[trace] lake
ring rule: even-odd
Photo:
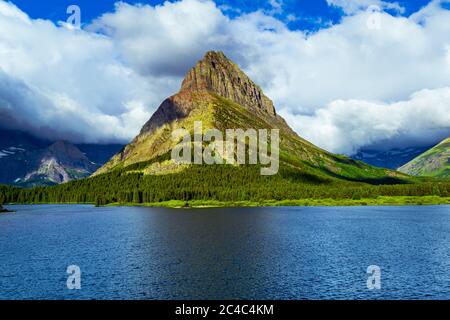
[[[209,209],[178,209],[123,207],[96,208],[86,205],[41,205],[37,206],[6,206],[17,213],[0,215],[0,299],[295,299],[450,299],[450,206],[384,207],[304,207]],[[68,290],[66,269],[70,265],[77,265],[81,271],[81,290]],[[367,268],[373,264],[381,269],[380,289],[369,290],[367,284]]]

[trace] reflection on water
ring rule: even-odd
[[[63,298],[86,299],[395,299],[450,298],[450,207],[279,208],[199,209],[180,210],[156,208],[94,208],[90,206],[16,206],[17,213],[0,216],[0,299],[27,298],[52,299]],[[66,288],[66,267],[74,264],[81,267],[82,289],[71,291]],[[373,291],[368,290],[366,269],[370,265],[379,265],[382,271],[382,289]]]

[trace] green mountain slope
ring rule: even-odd
[[[399,167],[399,171],[410,175],[417,176],[423,176],[443,178],[450,178],[450,138],[448,138],[439,144],[419,156],[400,168]]]

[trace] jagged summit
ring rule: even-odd
[[[223,52],[209,51],[205,56],[196,66],[189,71],[183,82],[181,91],[207,91],[215,93],[234,102],[250,109],[256,109],[275,116],[276,112],[273,103],[263,92],[260,87],[253,82],[246,74],[241,71],[239,67],[226,57]]]
[[[220,96],[236,103],[252,111],[260,112],[272,117],[277,117],[276,111],[272,101],[263,93],[262,89],[251,80],[237,65],[227,58],[223,52],[209,51],[187,74],[182,83],[180,92],[166,99],[161,105],[151,118],[144,126],[141,131],[141,135],[152,132],[166,123],[186,117],[196,105],[195,100],[199,99],[205,101],[211,98],[210,95],[213,94]]]

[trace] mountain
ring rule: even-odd
[[[95,176],[119,170],[139,172],[149,175],[171,174],[193,169],[193,165],[180,165],[171,160],[171,152],[178,142],[172,139],[171,134],[174,130],[185,129],[194,134],[194,123],[201,120],[204,131],[209,128],[216,128],[223,133],[228,129],[280,129],[280,166],[292,171],[292,176],[286,179],[297,179],[304,182],[359,181],[373,183],[401,182],[406,176],[393,171],[373,167],[364,163],[342,156],[335,155],[323,150],[303,139],[290,128],[284,119],[277,114],[273,103],[251,79],[221,52],[208,52],[186,76],[178,93],[165,100],[142,129],[139,135],[119,153],[95,173]]]
[[[273,103],[254,82],[221,52],[208,52],[187,74],[178,93],[164,100],[136,137],[90,177],[73,181],[53,187],[22,189],[0,186],[0,192],[7,203],[54,203],[139,204],[180,207],[190,206],[231,205],[241,206],[254,205],[296,205],[300,202],[305,205],[338,203],[353,204],[386,204],[392,201],[421,202],[421,196],[450,196],[450,183],[425,179],[417,179],[400,172],[374,167],[363,162],[327,152],[305,140],[290,128],[284,119],[278,115]],[[222,143],[226,144],[226,153],[215,152],[215,166],[200,162],[197,156],[206,155]],[[235,133],[252,130],[260,134],[259,150],[252,152],[252,139],[246,139]],[[279,145],[279,166],[270,175],[263,171],[268,167],[265,160],[276,158],[278,141]],[[235,163],[236,156],[246,154],[246,163]],[[181,146],[185,162],[178,162],[173,159],[179,155]],[[263,136],[264,129],[271,130],[269,141]],[[215,139],[205,138],[213,127]],[[271,156],[261,157],[262,150],[270,150]],[[173,138],[174,133],[182,133],[183,140]],[[403,199],[403,196],[416,196],[419,200]],[[254,155],[260,156],[256,164],[249,162],[255,160]],[[228,140],[229,132],[233,138]]]
[[[403,166],[399,168],[399,171],[410,175],[419,176],[428,176],[442,178],[450,178],[450,138],[448,138],[443,141],[434,147],[430,149],[408,163]]]
[[[58,141],[54,142],[37,138],[24,132],[13,130],[8,130],[0,129],[0,183],[14,185],[29,187],[29,186],[52,185],[62,183],[89,176],[105,163],[110,157],[124,146],[119,145],[83,145],[77,146],[65,141]]]
[[[358,151],[355,155],[351,156],[352,159],[362,161],[368,164],[378,167],[391,169],[395,170],[405,164],[412,160],[424,152],[431,148],[429,147],[412,147],[408,148],[396,148],[385,151],[382,151],[370,149],[363,149]]]
[[[64,141],[57,141],[46,148],[37,152],[32,156],[27,159],[30,163],[28,173],[22,178],[20,178],[15,181],[16,184],[30,186],[36,185],[57,184],[64,183],[72,180],[86,177],[92,174],[99,166],[92,162],[74,145]]]
[[[38,150],[47,146],[49,142],[41,139],[36,138],[26,133],[21,131],[0,129],[0,183],[7,184],[13,184],[16,179],[23,177],[27,174],[28,158],[35,150]]]

